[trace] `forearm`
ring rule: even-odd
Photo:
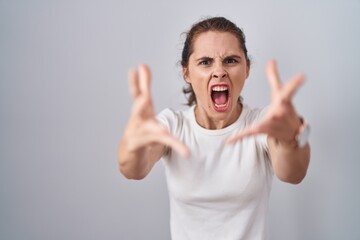
[[[130,179],[138,179],[138,180],[143,178],[147,175],[149,166],[148,167],[149,163],[148,160],[147,162],[145,157],[146,153],[146,148],[144,147],[135,151],[130,150],[128,146],[127,141],[126,139],[122,139],[119,145],[118,154],[118,160],[120,172],[127,178]]]
[[[135,147],[130,143],[128,139],[124,137],[120,142],[118,154],[119,168],[121,172],[126,178],[140,180],[147,176],[156,162],[161,158],[164,153],[166,148],[163,144],[157,143],[149,143],[144,146],[139,148]]]
[[[278,142],[274,139],[269,137],[268,142],[269,143],[270,155],[274,171],[278,178],[283,181],[290,183],[297,184],[301,182],[305,176],[307,171],[310,159],[310,147],[308,143],[304,147],[300,148],[295,145],[291,144],[286,144]]]

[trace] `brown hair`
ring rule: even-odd
[[[250,60],[247,53],[247,49],[245,43],[245,36],[242,30],[234,24],[234,23],[223,17],[213,17],[211,18],[207,18],[196,23],[191,27],[190,31],[187,32],[182,53],[181,65],[184,68],[188,67],[189,59],[194,50],[193,45],[196,38],[199,34],[209,31],[215,31],[232,33],[238,39],[240,47],[243,51],[246,59],[247,65],[250,66]],[[187,105],[190,106],[196,103],[196,97],[191,85],[188,83],[183,89],[183,94],[188,95],[187,100],[188,100]],[[241,97],[238,98],[241,100]]]

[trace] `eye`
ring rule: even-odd
[[[198,65],[210,65],[212,63],[212,59],[206,58],[202,59],[198,62]]]
[[[213,59],[209,57],[204,57],[200,59],[198,59],[198,65],[202,65],[205,66],[210,65],[213,61]]]
[[[210,61],[208,60],[203,60],[199,62],[199,65],[209,65],[210,63]]]
[[[238,63],[238,60],[234,58],[227,58],[223,61],[227,64],[233,64]]]

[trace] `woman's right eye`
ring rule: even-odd
[[[204,61],[200,61],[199,64],[200,65],[208,65],[209,64],[209,60],[202,60]]]
[[[212,63],[213,59],[209,58],[205,57],[207,58],[203,58],[199,60],[198,65],[210,65]]]

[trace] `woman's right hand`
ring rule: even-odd
[[[136,69],[129,70],[129,84],[130,92],[133,98],[133,105],[130,117],[123,136],[120,142],[119,149],[119,158],[120,170],[126,177],[131,178],[140,179],[147,175],[156,161],[158,161],[167,147],[171,148],[185,158],[189,157],[189,149],[181,142],[172,136],[165,127],[162,126],[156,118],[150,89],[151,77],[150,69],[145,65],[141,65]]]
[[[171,135],[166,128],[161,125],[156,118],[150,89],[151,77],[150,69],[145,65],[140,65],[137,69],[129,70],[129,88],[134,101],[131,114],[119,147],[119,157],[120,169],[124,166],[128,166],[124,168],[130,168],[130,172],[149,172],[153,165],[162,155],[166,147],[170,147],[185,158],[189,157],[189,149],[182,143]]]

